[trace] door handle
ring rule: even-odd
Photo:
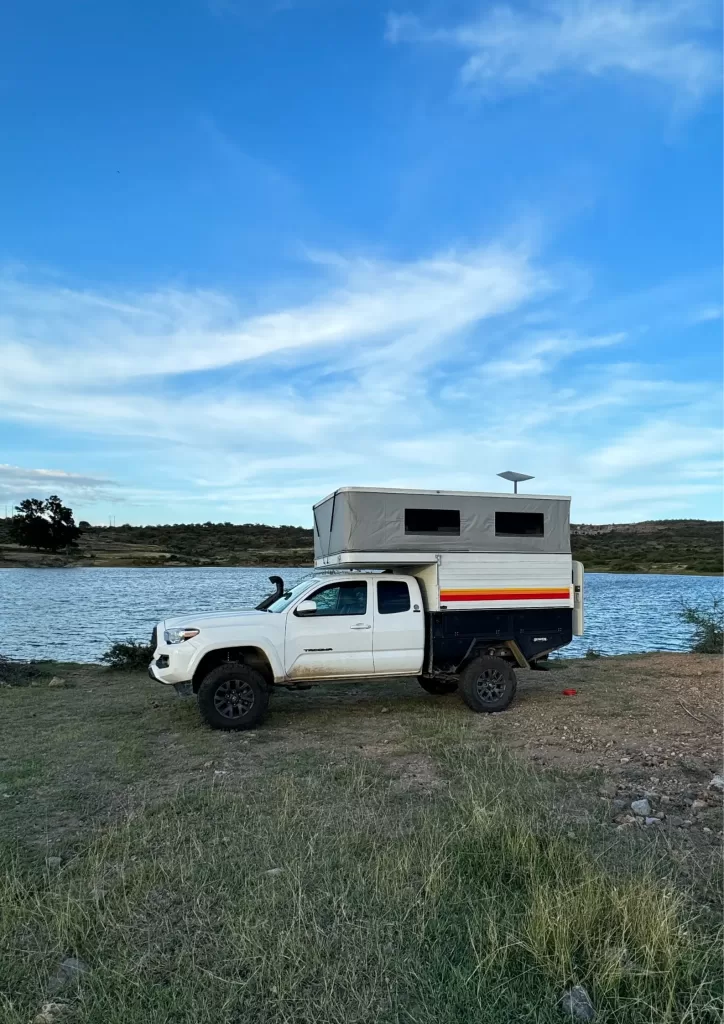
[[[367,630],[372,628],[372,626],[367,624],[362,623],[358,623],[351,626],[350,628],[353,630]]]

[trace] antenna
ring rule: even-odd
[[[518,483],[524,481],[534,479],[534,476],[512,471],[507,471],[496,474],[502,478],[513,482],[514,486],[514,493],[518,494]]]

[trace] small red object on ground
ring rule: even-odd
[[[568,696],[573,696],[577,694],[577,690],[575,689],[564,689],[562,692],[563,695]]]

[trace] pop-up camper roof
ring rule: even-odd
[[[395,553],[496,552],[570,554],[569,497],[475,492],[343,487],[314,506],[315,561],[345,553]]]

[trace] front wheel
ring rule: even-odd
[[[269,693],[265,679],[257,672],[240,662],[227,662],[214,669],[205,676],[198,690],[197,701],[202,718],[212,729],[241,730],[253,728],[264,718],[268,707]]]
[[[498,712],[504,710],[512,701],[516,691],[517,682],[514,670],[509,663],[500,658],[485,655],[475,658],[461,673],[459,686],[461,695],[470,708],[477,712]]]
[[[419,676],[418,681],[420,685],[426,692],[436,695],[442,695],[454,693],[458,688],[458,681],[443,680]]]

